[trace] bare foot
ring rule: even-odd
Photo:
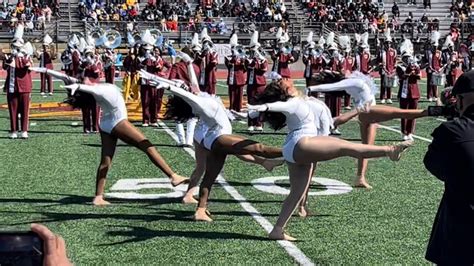
[[[267,171],[271,172],[274,168],[279,166],[283,164],[284,164],[285,161],[282,159],[265,159],[265,160],[262,164],[262,165]]]
[[[98,196],[95,196],[92,202],[93,205],[97,206],[101,206],[110,205],[111,203],[105,200],[104,200],[102,195]]]
[[[193,218],[194,218],[195,221],[203,221],[210,222],[214,221],[210,218],[210,213],[208,212],[206,208],[197,208],[197,209]]]
[[[186,184],[190,182],[189,178],[186,178],[177,174],[173,174],[171,177],[171,183],[173,187],[175,187],[181,184]]]
[[[353,187],[360,188],[372,189],[372,187],[367,181],[365,178],[358,177],[354,180],[353,185]]]
[[[282,231],[274,229],[270,232],[269,237],[269,239],[276,240],[283,240],[292,241],[296,241],[297,239],[290,236],[286,234],[281,230]]]
[[[185,195],[182,200],[182,203],[185,204],[196,204],[199,202],[191,195]]]
[[[406,149],[414,144],[414,142],[410,140],[408,140],[399,143],[395,145],[391,146],[391,150],[388,154],[388,157],[393,161],[399,161],[401,157],[401,155]]]
[[[308,216],[309,216],[309,211],[306,206],[300,206],[298,209],[298,213],[297,211],[298,216],[304,218]]]

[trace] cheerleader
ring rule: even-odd
[[[194,220],[199,221],[212,221],[210,214],[207,210],[207,203],[211,188],[217,177],[222,169],[228,155],[238,155],[243,160],[262,165],[268,170],[273,169],[274,165],[282,164],[278,160],[272,161],[264,158],[272,159],[282,157],[282,150],[279,148],[269,147],[255,141],[250,140],[244,137],[232,134],[232,127],[227,112],[222,103],[215,96],[204,93],[195,94],[187,91],[186,86],[180,81],[172,81],[141,71],[141,76],[159,83],[159,87],[167,88],[175,96],[168,99],[167,108],[167,115],[182,121],[185,121],[197,115],[205,127],[198,126],[195,135],[195,141],[201,145],[195,150],[200,153],[197,159],[197,168],[202,173],[205,163],[205,169],[204,178],[200,185],[198,206],[194,216]],[[193,173],[193,177],[199,177],[201,173]],[[193,194],[188,189],[188,196]],[[251,156],[241,156],[239,155],[253,155]],[[197,184],[198,180],[192,180]]]
[[[367,158],[388,157],[394,161],[399,161],[402,152],[411,144],[407,142],[392,146],[380,146],[357,144],[331,137],[319,136],[315,123],[316,118],[312,112],[311,108],[306,99],[298,96],[297,88],[283,80],[270,83],[259,99],[261,105],[248,106],[249,110],[265,112],[266,119],[273,129],[279,130],[287,124],[289,132],[283,147],[283,154],[289,168],[291,190],[283,204],[281,213],[269,237],[276,240],[288,240],[292,241],[296,239],[284,233],[284,227],[308,188],[314,163],[346,156],[357,158]],[[373,98],[368,90],[361,92],[352,93],[348,91],[355,99],[360,110],[369,110],[369,105]]]
[[[49,75],[64,81],[68,85],[64,87],[70,91],[69,98],[65,101],[76,108],[81,107],[85,104],[84,99],[84,95],[92,95],[98,104],[102,109],[102,115],[100,121],[100,133],[102,146],[101,151],[101,161],[97,170],[96,183],[96,192],[93,201],[93,205],[106,205],[111,204],[104,199],[104,191],[107,174],[111,166],[118,139],[139,149],[144,152],[155,165],[169,177],[172,185],[177,186],[183,183],[189,182],[189,180],[175,173],[161,156],[151,142],[136,128],[127,119],[127,109],[119,88],[112,84],[99,84],[89,85],[79,84],[80,80],[74,78],[58,72],[44,68],[30,68],[31,70]]]

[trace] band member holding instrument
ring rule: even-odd
[[[162,57],[162,52],[160,48],[155,46],[153,52],[154,50],[154,57],[156,60],[155,69],[156,67],[156,72],[158,76],[167,78],[169,75],[167,71],[165,71],[171,69],[172,65]],[[161,112],[164,90],[157,90],[155,94],[156,97],[154,101],[156,102],[156,119],[159,119],[160,112]]]
[[[44,67],[49,69],[53,69],[53,65],[52,61],[56,59],[56,54],[54,46],[50,46],[53,41],[50,36],[46,34],[43,40],[42,51],[37,52],[35,56],[39,59],[39,67]],[[52,97],[54,89],[53,84],[52,77],[41,73],[40,76],[40,91],[42,96],[46,98],[46,91]]]
[[[331,58],[328,65],[327,69],[332,72],[336,74],[342,74],[343,69],[341,57],[337,49],[337,45],[329,35],[328,38],[328,53],[330,54]],[[329,92],[325,93],[325,102],[331,111],[332,117],[336,117],[340,115],[341,111],[343,92],[335,91],[337,92]],[[340,135],[340,132],[336,129],[334,129],[331,134]]]
[[[397,51],[392,46],[392,39],[390,35],[390,30],[387,30],[385,36],[386,36],[385,43],[385,49],[381,50],[379,59],[381,80],[380,81],[380,89],[381,87],[380,99],[382,104],[386,103],[388,104],[392,104],[392,98],[391,100],[392,95],[391,90],[393,85],[387,82],[390,78],[390,81],[396,77],[396,71]]]
[[[100,83],[101,74],[102,69],[99,58],[95,55],[95,47],[89,43],[89,46],[85,48],[84,55],[79,70],[80,72],[78,76],[80,78],[87,81],[90,84],[96,84]],[[85,134],[94,133],[99,133],[99,128],[100,108],[92,95],[88,95],[85,97],[89,97],[88,104],[84,105],[81,109],[83,118],[83,130]]]
[[[279,47],[279,50],[272,50],[271,57],[274,63],[272,69],[273,72],[277,72],[283,79],[287,80],[291,78],[291,72],[288,65],[296,61],[295,60],[291,52],[292,52],[291,43],[289,43],[290,40],[287,32],[283,33],[283,29],[280,27],[277,32],[276,36]]]
[[[115,70],[116,72],[115,66],[116,58],[116,54],[112,48],[108,47],[106,47],[104,52],[102,56],[102,60],[104,69],[105,81],[106,83],[115,84]]]
[[[26,53],[25,49],[25,44],[23,39],[23,32],[24,28],[23,24],[19,24],[15,32],[13,42],[11,45],[11,56],[4,55],[3,68],[8,73],[5,81],[4,88],[7,94],[7,98],[10,122],[10,127],[9,138],[13,139],[19,138],[28,139],[29,114],[30,100],[32,88],[32,80],[29,68],[32,66],[32,60],[29,54]],[[20,128],[18,124],[18,116],[21,116],[21,132],[19,137],[18,132]]]
[[[303,54],[302,60],[305,65],[304,76],[306,83],[306,87],[314,85],[314,77],[320,73],[325,67],[326,62],[323,58],[323,54],[322,51],[324,43],[324,38],[325,37],[321,36],[317,46],[313,40],[313,32],[311,31],[307,38],[307,46]],[[313,97],[319,97],[319,93],[314,93]]]
[[[439,43],[440,33],[437,31],[432,31],[430,38],[432,48],[427,54],[427,62],[428,64],[426,68],[427,78],[427,99],[431,102],[438,98],[438,90],[437,86],[433,82],[433,74],[440,74],[442,65],[441,58],[441,52],[439,49]]]
[[[443,71],[446,76],[446,87],[452,87],[454,84],[454,78],[453,74],[448,67],[452,60],[452,55],[454,51],[454,43],[452,40],[452,36],[448,35],[443,46],[442,51],[441,59],[443,66]]]
[[[137,73],[138,69],[138,53],[140,49],[140,44],[134,44],[134,46],[129,49],[129,53],[125,58],[123,62],[123,66],[125,73],[122,83],[123,87],[124,98],[126,102],[130,100],[136,101],[140,98],[139,91],[139,74]]]
[[[257,99],[260,94],[264,92],[266,85],[266,79],[265,74],[268,69],[268,62],[264,55],[264,51],[260,49],[261,45],[258,41],[258,33],[256,30],[251,37],[250,46],[249,56],[245,60],[245,65],[248,73],[247,78],[247,98],[249,104],[256,104]],[[248,132],[259,131],[263,131],[263,116],[258,116],[254,118],[248,117]]]
[[[218,60],[218,54],[214,49],[212,39],[208,36],[207,32],[207,28],[204,28],[201,33],[202,51],[195,59],[195,63],[200,66],[201,70],[200,77],[199,75],[198,79],[200,90],[208,93],[212,95],[216,95],[216,86],[217,80],[216,75]]]
[[[227,81],[229,97],[230,105],[229,109],[240,112],[242,108],[243,96],[243,87],[245,86],[246,82],[245,52],[243,49],[243,47],[238,45],[238,39],[237,34],[234,33],[231,37],[230,41],[231,51],[231,56],[225,58],[225,64],[228,70],[228,74]]]

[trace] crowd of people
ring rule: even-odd
[[[52,19],[60,16],[59,9],[59,1],[27,1],[19,0],[16,5],[11,5],[5,4],[0,7],[0,19],[2,28],[7,29],[11,32],[15,32],[14,31],[19,22],[24,23],[26,31],[40,30],[44,29],[46,23],[50,23]]]

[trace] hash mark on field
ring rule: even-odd
[[[273,226],[267,219],[262,216],[260,212],[248,202],[246,198],[239,193],[236,189],[227,182],[220,173],[216,181],[232,196],[232,198],[238,202],[245,211],[251,215],[264,230],[268,233],[272,230]],[[294,258],[297,263],[301,265],[314,265],[314,263],[297,247],[292,243],[288,241],[281,240],[276,242],[283,247],[290,256]],[[172,137],[176,141],[178,141],[176,134],[172,131],[161,121],[158,121],[159,125],[164,129],[166,133]],[[189,155],[195,159],[195,154],[193,149],[189,148],[183,148]]]

